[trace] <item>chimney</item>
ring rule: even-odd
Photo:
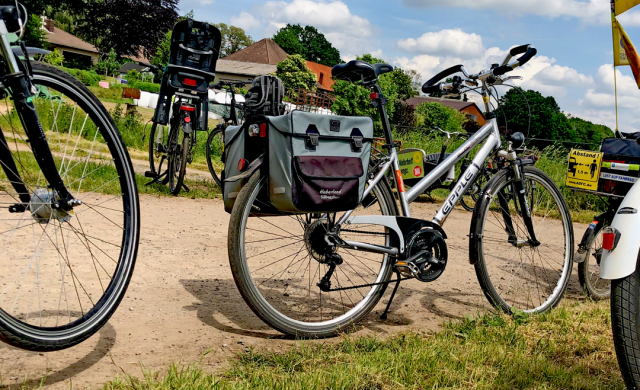
[[[45,19],[44,24],[44,28],[51,33],[54,33],[55,27],[54,21],[50,19]]]

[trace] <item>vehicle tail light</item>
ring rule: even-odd
[[[195,106],[190,106],[182,105],[181,108],[182,111],[194,112],[195,110]]]
[[[620,238],[621,234],[618,230],[612,227],[606,227],[603,231],[603,241],[602,245],[603,249],[610,250],[610,251],[615,249],[617,245]]]
[[[190,123],[191,122],[191,118],[187,116],[187,117],[184,118],[184,120],[186,123]]]
[[[187,78],[185,78],[183,83],[186,85],[191,86],[196,86],[196,80]]]
[[[245,171],[248,165],[248,163],[246,159],[242,158],[238,161],[237,168],[239,172],[241,172]]]

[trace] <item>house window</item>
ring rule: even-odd
[[[64,57],[64,66],[68,68],[72,68],[84,70],[88,70],[92,68],[93,62],[91,56],[68,51],[63,51],[62,53]]]
[[[477,116],[472,114],[467,114],[466,116],[469,121],[477,121]]]
[[[325,74],[321,72],[319,75],[318,80],[319,84],[323,85],[321,84],[323,84],[324,75]]]

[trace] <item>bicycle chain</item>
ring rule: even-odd
[[[341,291],[355,289],[359,288],[368,287],[385,284],[389,284],[395,282],[411,279],[413,279],[416,277],[405,277],[398,279],[390,280],[386,282],[382,282],[367,284],[359,285],[355,286],[338,288],[334,289],[329,289],[327,292]]]
[[[357,230],[344,229],[340,229],[340,232],[347,232],[363,234],[378,235],[382,235],[386,236],[390,234],[386,233],[374,232],[370,232]]]

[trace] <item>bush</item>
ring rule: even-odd
[[[62,67],[62,69],[70,74],[87,86],[98,86],[99,83],[103,78],[95,72],[77,69],[67,68]]]
[[[416,106],[416,118],[417,126],[426,129],[422,131],[430,132],[434,125],[446,131],[453,132],[461,132],[464,124],[467,120],[464,114],[450,107],[446,107],[439,103],[435,102],[426,102]]]
[[[159,93],[160,91],[160,84],[145,82],[136,82],[129,86],[132,88],[140,89],[138,90],[154,93]]]

